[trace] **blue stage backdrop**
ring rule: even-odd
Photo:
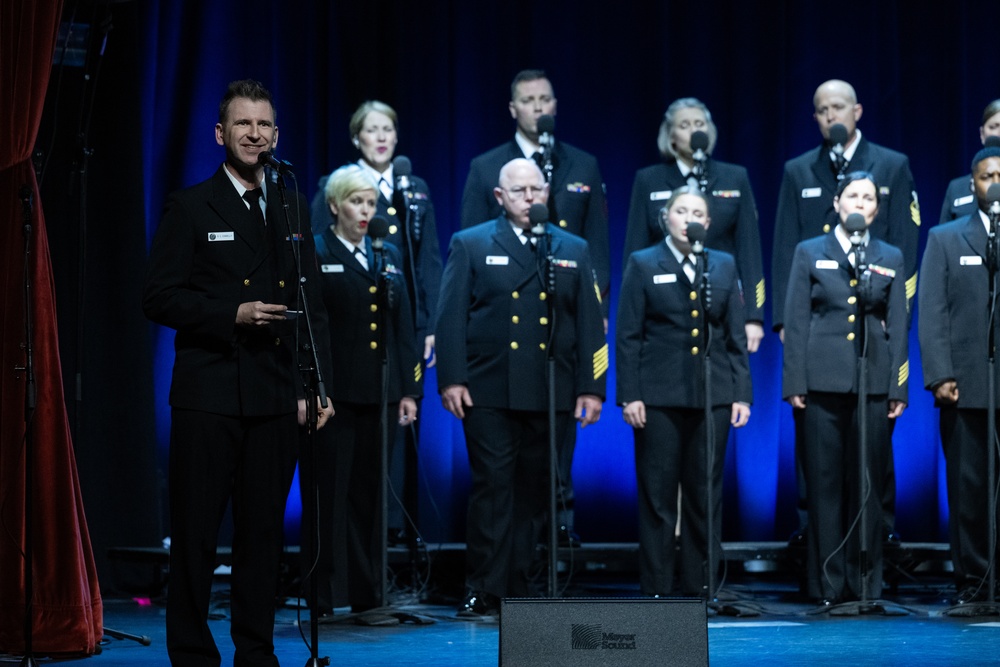
[[[442,252],[458,225],[459,203],[468,165],[472,157],[510,138],[514,128],[507,107],[510,80],[520,68],[547,69],[558,99],[557,136],[597,155],[606,181],[611,223],[612,313],[616,309],[628,202],[634,171],[658,160],[655,140],[662,113],[673,98],[695,96],[707,103],[720,130],[716,158],[747,166],[759,208],[765,267],[769,275],[776,198],[784,161],[817,145],[820,137],[811,116],[813,90],[828,77],[853,82],[865,111],[859,125],[867,138],[910,155],[922,207],[922,237],[936,221],[947,181],[968,171],[982,108],[1000,93],[994,55],[985,40],[968,38],[982,18],[963,3],[845,2],[833,9],[790,0],[761,7],[754,3],[696,2],[619,3],[554,1],[456,2],[199,1],[147,0],[137,9],[141,77],[113,85],[141,96],[142,162],[147,238],[153,237],[166,193],[208,177],[223,159],[213,135],[219,98],[229,80],[251,76],[264,82],[276,96],[280,136],[277,154],[295,164],[299,188],[311,199],[319,176],[356,157],[346,129],[351,111],[365,99],[381,99],[395,107],[400,117],[398,150],[430,184],[437,211]],[[796,526],[791,409],[780,400],[782,349],[776,335],[769,333],[752,361],[755,399],[750,424],[730,439],[725,479],[726,540],[784,540]],[[613,359],[602,421],[581,433],[574,473],[578,495],[577,528],[587,541],[636,540],[635,478],[632,436],[614,402],[615,368]],[[911,334],[910,405],[894,431],[899,530],[907,540],[946,540],[946,505],[936,412],[923,384],[915,329]],[[427,540],[463,540],[468,471],[460,424],[441,409],[431,368],[420,426],[421,525]],[[150,329],[159,458],[165,464],[169,430],[167,397],[172,359],[172,332]],[[296,540],[299,506],[296,485],[288,508],[288,537]]]

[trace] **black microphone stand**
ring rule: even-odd
[[[548,318],[546,374],[547,384],[547,406],[549,449],[549,481],[548,564],[547,595],[551,598],[558,598],[558,530],[556,518],[558,474],[556,391],[556,363],[554,351],[556,318],[555,299],[555,281],[554,260],[552,253],[551,233],[547,229],[544,233],[536,235],[540,277],[546,296]]]
[[[708,264],[707,250],[693,250],[696,258],[696,279],[700,276],[698,283],[702,328],[700,340],[703,350],[704,451],[706,482],[705,488],[706,504],[706,560],[705,575],[708,610],[718,615],[747,617],[760,615],[759,609],[739,602],[720,601],[717,596],[716,584],[715,495],[715,485],[714,470],[716,454],[716,446],[713,410],[713,400],[711,364],[711,346],[712,342],[710,312],[712,304],[712,293],[711,280]]]
[[[694,156],[694,163],[692,172],[698,182],[699,189],[704,193],[707,192],[708,181],[707,166],[707,156],[703,150],[697,150]]]
[[[858,337],[860,344],[856,365],[858,391],[857,396],[858,465],[857,474],[858,485],[859,537],[859,560],[858,564],[860,599],[819,608],[834,616],[880,614],[887,615],[905,615],[912,612],[904,607],[879,600],[869,600],[868,583],[869,577],[882,576],[881,570],[871,571],[869,560],[869,519],[867,506],[871,499],[872,481],[868,458],[869,454],[868,431],[868,368],[867,359],[868,345],[867,306],[870,299],[870,273],[867,269],[865,250],[860,234],[853,233],[851,239],[855,255],[854,278],[857,286],[855,290],[859,313],[857,321]]]
[[[24,300],[25,366],[14,369],[24,371],[26,384],[25,401],[24,465],[25,471],[24,491],[25,545],[23,550],[25,583],[24,592],[24,654],[19,667],[34,667],[38,664],[33,653],[33,484],[34,462],[34,434],[33,421],[36,405],[36,390],[33,355],[33,298],[30,260],[32,231],[33,191],[30,185],[23,185],[19,193],[22,203],[24,243],[23,294]]]
[[[299,365],[300,372],[308,374],[309,381],[305,383],[306,418],[308,449],[313,471],[311,497],[316,499],[316,434],[318,422],[317,400],[325,409],[328,404],[312,319],[312,313],[305,288],[307,280],[303,273],[301,251],[296,239],[302,239],[301,228],[301,211],[296,216],[296,229],[292,228],[286,194],[284,174],[290,174],[294,181],[294,175],[288,168],[277,171],[276,183],[285,225],[295,264],[298,286],[297,296],[302,310],[308,340],[307,345],[311,358],[303,362],[300,358]],[[310,635],[310,656],[305,667],[319,667],[331,664],[329,657],[318,658],[318,583],[315,572],[308,573],[309,583]],[[318,509],[312,513],[313,521],[308,528],[313,536],[310,562],[315,564],[318,553]],[[303,348],[298,339],[301,327],[296,326],[296,354]],[[275,229],[273,233],[276,240],[281,237]]]
[[[380,372],[379,430],[380,434],[380,476],[379,493],[380,509],[379,528],[376,532],[379,536],[379,556],[377,569],[379,574],[379,607],[387,606],[388,592],[387,571],[388,559],[388,537],[387,533],[388,513],[388,453],[389,449],[388,432],[388,362],[386,324],[387,318],[389,281],[385,271],[384,251],[381,238],[372,242],[374,268],[377,285],[378,329],[377,342],[379,350]]]
[[[996,343],[995,339],[996,323],[997,275],[1000,260],[997,233],[997,214],[991,209],[989,216],[990,223],[987,242],[988,293],[987,394],[987,500],[988,504],[987,513],[988,520],[987,601],[969,603],[953,606],[944,611],[944,615],[957,617],[1000,616],[1000,607],[996,600],[996,525],[997,517],[996,458],[997,436],[996,413]]]

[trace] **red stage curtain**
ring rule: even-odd
[[[0,346],[0,543],[0,652],[21,653],[24,649],[24,615],[25,569],[22,554],[25,542],[24,500],[25,404],[26,384],[23,374],[13,369],[25,366],[24,337],[24,242],[23,219],[19,190],[26,184],[37,194],[37,183],[30,159],[39,127],[63,5],[62,0],[4,0],[0,5],[0,111],[0,254]],[[33,449],[35,460],[33,482],[33,650],[36,655],[59,653],[92,655],[103,633],[102,602],[77,474],[76,463],[65,408],[58,350],[55,298],[46,229],[41,204],[36,194],[32,219],[31,250],[28,268],[33,288],[34,364],[38,401],[33,420]]]

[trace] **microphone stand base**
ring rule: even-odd
[[[952,617],[971,617],[1000,616],[1000,605],[996,602],[971,602],[959,605],[955,605],[943,611],[941,615]]]
[[[845,602],[831,605],[823,605],[807,612],[808,615],[828,614],[830,616],[861,616],[872,615],[895,616],[904,616],[917,613],[916,611],[901,605],[880,599],[878,600],[856,601]]]

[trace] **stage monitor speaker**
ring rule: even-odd
[[[512,598],[501,600],[500,633],[500,666],[505,667],[542,666],[547,667],[584,667],[593,665],[640,666],[708,666],[708,643],[706,606],[704,600],[684,598],[564,598],[560,599]]]

